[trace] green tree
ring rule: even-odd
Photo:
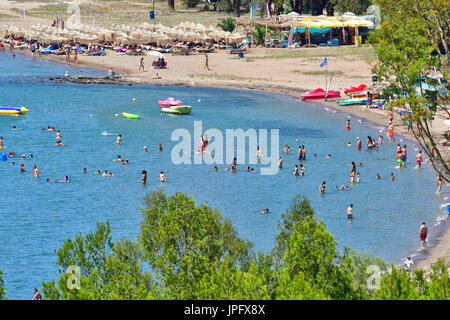
[[[1,269],[0,271],[0,300],[5,300],[6,298],[6,292],[4,288],[4,281],[2,275],[3,273]]]
[[[235,30],[236,26],[236,24],[234,18],[230,17],[226,18],[220,19],[218,25],[217,23],[217,27],[221,28],[224,31],[232,32]]]
[[[143,299],[151,290],[151,280],[149,275],[141,271],[142,252],[137,244],[125,239],[112,244],[110,233],[110,228],[109,223],[97,223],[97,231],[84,235],[78,234],[74,240],[69,238],[57,252],[60,277],[57,286],[54,281],[43,283],[43,294],[46,299],[66,299],[70,300],[83,299]],[[70,266],[76,266],[79,270],[79,289],[75,286],[76,282],[69,283],[77,276],[66,272]]]
[[[249,241],[239,238],[229,219],[222,222],[222,217],[219,212],[204,205],[196,206],[194,200],[186,195],[178,192],[174,196],[167,197],[161,189],[157,192],[153,192],[143,200],[147,208],[142,209],[144,220],[141,225],[141,232],[140,237],[145,253],[145,257],[160,286],[162,294],[165,298],[182,299],[197,299],[198,290],[194,290],[201,282],[202,277],[225,258],[245,270],[248,266],[251,260],[252,253],[251,249],[252,245]]]
[[[188,8],[194,8],[202,1],[200,0],[183,0],[184,5]]]
[[[420,269],[413,272],[393,267],[392,271],[384,276],[381,281],[381,287],[374,292],[374,299],[383,300],[417,300],[421,299],[432,300],[450,300],[450,279],[447,265],[440,259],[434,264],[433,263],[431,272],[427,273]]]
[[[390,90],[386,93],[391,95],[391,105],[401,107],[408,111],[401,119],[406,123],[411,123],[411,131],[415,138],[428,156],[435,171],[443,177],[445,181],[450,182],[450,167],[449,162],[438,150],[434,135],[431,130],[432,124],[438,109],[450,116],[447,107],[449,103],[449,94],[440,89],[443,85],[442,80],[435,81],[427,77],[442,74],[444,79],[448,76],[448,39],[450,35],[448,23],[449,6],[439,7],[443,2],[438,0],[426,1],[428,5],[424,7],[422,1],[402,0],[378,0],[384,20],[380,27],[372,33],[369,40],[373,45],[377,54],[378,62],[374,70]],[[419,85],[419,93],[416,89],[415,84],[423,81],[430,82],[435,88],[435,94],[440,99],[432,98]],[[441,32],[447,32],[447,34],[441,36]],[[421,10],[421,14],[416,13]]]
[[[351,12],[356,14],[357,15],[361,15],[365,13],[370,5],[371,5],[373,1],[371,0],[331,0],[333,7],[337,10],[339,14],[342,14],[346,12]]]

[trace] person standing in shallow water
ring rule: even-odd
[[[422,246],[426,247],[426,241],[428,229],[425,222],[423,222],[420,228],[419,232],[419,236],[422,243]]]
[[[120,133],[117,137],[116,142],[117,145],[120,145],[122,141],[122,136]]]
[[[147,175],[147,174],[146,170],[143,170],[142,172],[142,176],[141,181],[143,185],[146,185]]]
[[[350,204],[348,208],[347,209],[347,217],[348,219],[352,219],[354,218],[352,208],[353,210],[353,204]]]
[[[351,129],[350,124],[350,120],[347,120],[346,127],[346,131],[350,131]]]

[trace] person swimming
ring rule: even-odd
[[[217,173],[219,170],[217,166],[217,164],[214,168],[214,169]]]
[[[165,176],[163,171],[161,171],[159,177],[159,181],[162,182],[166,182],[167,180],[167,178]]]
[[[141,181],[143,185],[146,185],[147,175],[147,171],[145,170],[143,170],[142,173]]]
[[[61,139],[61,133],[59,129],[56,134],[56,139]]]
[[[123,158],[119,155],[118,154],[117,161],[118,162],[120,163],[123,162]]]
[[[59,140],[58,140],[55,145],[58,146],[64,146],[65,144],[61,142],[63,141]]]
[[[282,169],[282,164],[283,162],[281,156],[279,156],[278,164],[278,168],[281,169]]]
[[[390,176],[391,174],[391,181],[395,181],[395,178],[394,173],[391,172]]]
[[[294,171],[293,174],[295,176],[299,176],[299,170],[298,165],[295,165]]]
[[[160,143],[159,142],[158,147],[159,152],[162,152],[163,150],[162,144]]]
[[[143,151],[146,152],[148,151],[147,146],[144,146]]]
[[[83,173],[87,173],[87,168],[83,168],[82,174]]]
[[[353,204],[350,204],[348,208],[347,209],[347,217],[348,219],[352,219],[354,218],[353,213]]]
[[[303,176],[304,176],[305,172],[305,168],[302,163],[301,165],[300,163],[300,175]]]
[[[346,145],[346,146],[351,147],[352,146],[351,142],[348,142]]]
[[[267,208],[263,210],[258,213],[265,214],[269,213],[269,209]]]
[[[326,185],[326,181],[323,181],[321,185],[319,186],[319,190],[322,195],[325,191]]]
[[[250,172],[253,173],[255,173],[256,172],[254,168],[252,168]]]
[[[377,173],[376,178],[377,180],[381,179],[380,175],[381,174]]]
[[[329,154],[325,157],[327,158],[331,158],[331,154]]]
[[[119,146],[122,141],[122,136],[120,133],[117,137],[116,142],[117,146],[118,144]]]

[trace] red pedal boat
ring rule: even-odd
[[[301,97],[304,100],[310,100],[321,99],[325,99],[326,93],[326,91],[320,88],[302,94]],[[327,98],[339,98],[340,96],[340,92],[337,90],[329,90],[328,93]]]
[[[359,85],[359,86],[347,88],[344,89],[344,93],[351,93],[364,91],[367,86],[368,85],[362,84]]]

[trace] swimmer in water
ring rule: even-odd
[[[21,174],[22,173],[26,172],[25,171],[24,164],[22,163],[20,167]]]
[[[376,178],[377,180],[381,179],[380,175],[381,174],[377,173]]]
[[[105,170],[102,175],[103,177],[107,177],[108,176],[108,172],[109,171]]]
[[[351,129],[350,124],[350,120],[347,120],[346,127],[346,131],[350,131]]]
[[[323,181],[321,185],[319,186],[319,190],[322,195],[325,191],[326,185],[326,181]]]
[[[295,165],[294,171],[293,174],[295,176],[299,176],[299,170],[298,165]]]
[[[317,154],[315,152],[314,154],[314,158],[317,158]]]
[[[145,170],[143,170],[142,173],[141,181],[143,185],[146,185],[147,175],[147,171]]]
[[[258,164],[259,163],[261,162],[261,159],[263,155],[263,153],[259,146],[257,146],[256,159]]]
[[[84,168],[82,172],[83,173],[87,173],[87,168]]]
[[[167,180],[167,179],[164,174],[163,171],[161,171],[159,177],[159,181],[162,182],[166,182]]]
[[[68,176],[66,175],[64,179],[65,180],[56,181],[59,183],[69,183],[70,181]]]
[[[331,158],[331,154],[329,154],[325,157],[327,158]]]
[[[61,140],[58,140],[55,145],[56,146],[64,146],[64,145]]]
[[[357,175],[356,180],[357,183],[360,183],[361,179],[360,174],[358,171],[356,174]]]
[[[278,164],[278,168],[281,169],[282,169],[282,164],[283,162],[281,156],[279,156]]]
[[[3,136],[0,136],[0,147],[3,148],[4,147],[3,142]]]
[[[36,165],[34,165],[32,175],[36,176],[34,177],[39,177],[39,170]]]
[[[102,173],[100,172],[102,171],[98,170],[94,173],[100,175]]]
[[[391,172],[391,181],[395,181],[395,178],[394,173]]]
[[[265,209],[258,213],[265,214],[269,213],[269,209],[265,208],[267,209]]]
[[[232,162],[231,161],[231,166],[232,172],[236,173],[234,172],[236,172],[237,164],[237,159],[235,156]]]
[[[357,142],[357,151],[361,151],[362,147],[362,143],[359,137],[356,138]]]
[[[352,146],[351,142],[348,142],[346,145],[346,146],[351,147]]]
[[[403,161],[402,160],[402,155],[401,153],[397,153],[396,160],[399,168],[403,167],[402,166]]]
[[[159,142],[158,147],[159,152],[162,152],[163,150],[162,144],[160,143]]]
[[[61,133],[59,129],[56,134],[56,139],[61,139]]]
[[[217,166],[217,164],[214,168],[214,169],[217,173],[219,170]]]
[[[111,177],[115,175],[111,172],[110,172],[106,175],[109,177]]]
[[[287,156],[290,150],[290,147],[286,144],[284,144],[284,150],[286,154]]]
[[[354,218],[353,213],[353,204],[352,205],[351,203],[347,209],[347,217],[348,219],[352,219]]]
[[[118,162],[120,163],[123,162],[123,158],[119,155],[118,154],[117,161]]]
[[[126,165],[130,164],[129,160],[127,159],[128,160],[121,161],[120,164],[122,165]]]
[[[350,187],[342,185],[340,186],[336,186],[336,188],[342,191],[349,188]]]
[[[250,172],[251,167],[250,169],[249,165],[246,170],[248,172]]]
[[[363,165],[360,161],[359,166],[359,167],[363,167]]]
[[[253,173],[255,173],[256,172],[254,168],[252,168],[250,172]]]
[[[13,125],[12,130],[17,130],[16,126],[14,126]]]
[[[305,172],[305,168],[301,163],[300,166],[300,175],[303,176],[304,176]]]
[[[144,146],[143,151],[145,152],[149,151],[147,149],[147,146]]]
[[[117,137],[116,142],[117,146],[118,144],[119,146],[122,141],[122,136],[120,133]]]

